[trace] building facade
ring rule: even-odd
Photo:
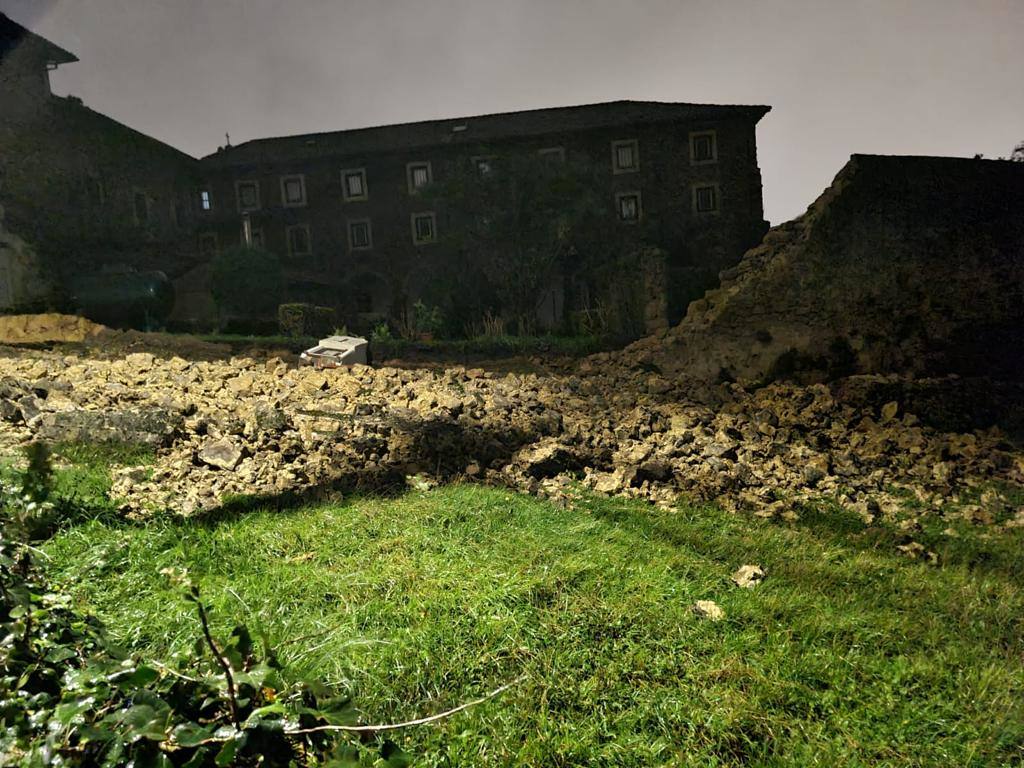
[[[755,129],[770,107],[626,101],[439,120],[248,141],[197,160],[90,109],[74,98],[51,95],[48,72],[77,58],[0,14],[0,202],[5,208],[7,229],[37,253],[41,272],[59,294],[79,275],[117,269],[161,270],[174,279],[178,298],[172,318],[180,326],[202,328],[219,320],[210,292],[209,263],[218,252],[245,243],[264,247],[281,258],[286,273],[285,299],[333,307],[351,328],[363,330],[382,319],[402,319],[419,300],[453,313],[501,314],[509,308],[487,284],[496,262],[467,247],[466,229],[482,215],[450,192],[461,179],[503,173],[508,164],[526,159],[545,168],[564,167],[584,175],[600,211],[587,225],[591,243],[561,253],[558,269],[533,288],[540,325],[565,328],[574,314],[637,301],[658,309],[653,325],[673,322],[765,233]],[[21,294],[3,302],[6,308],[27,303]],[[17,274],[26,274],[22,247]],[[596,240],[607,246],[600,254],[592,248]]]
[[[664,287],[669,322],[680,318],[688,302],[716,282],[718,271],[737,262],[744,251],[758,242],[768,226],[763,217],[760,171],[757,164],[755,126],[770,107],[683,104],[623,101],[258,140],[224,148],[202,160],[202,183],[198,191],[197,245],[207,256],[250,239],[282,257],[286,268],[288,299],[336,306],[346,320],[399,315],[423,294],[426,274],[455,259],[449,235],[463,225],[459,201],[445,196],[450,181],[466,174],[500,173],[502,158],[532,156],[543,162],[571,164],[588,170],[626,249],[655,246],[665,254]],[[548,324],[558,324],[589,289],[571,292],[567,281],[557,280],[537,301]]]

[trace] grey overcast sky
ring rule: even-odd
[[[55,93],[79,95],[88,105],[198,157],[214,151],[229,131],[234,144],[250,138],[618,99],[770,104],[773,108],[758,127],[766,215],[774,224],[802,213],[852,153],[1006,156],[1024,136],[1024,0],[473,0],[0,0],[3,12],[75,53],[82,61],[61,67],[52,77]]]

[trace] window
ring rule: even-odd
[[[412,223],[412,233],[414,245],[425,244],[435,242],[436,236],[436,218],[434,212],[422,212],[420,213],[413,213],[411,217]]]
[[[717,162],[717,148],[716,135],[715,131],[690,132],[690,148],[691,164],[705,164]]]
[[[565,151],[563,147],[551,147],[540,149],[538,152],[541,158],[552,163],[563,163],[565,160]]]
[[[295,257],[306,256],[310,255],[311,251],[309,226],[304,224],[287,226],[285,232],[288,252],[289,256]]]
[[[359,201],[368,199],[368,193],[365,169],[348,169],[342,171],[342,180],[343,194],[345,201]]]
[[[251,243],[251,247],[256,248],[264,248],[264,241],[263,230],[260,228],[251,228],[250,233]]]
[[[620,193],[616,195],[616,205],[619,221],[626,223],[637,223],[641,217],[641,197],[640,192],[630,192]]]
[[[202,257],[209,258],[213,257],[218,252],[218,239],[216,233],[201,233],[198,237],[198,242],[199,252]]]
[[[199,190],[199,205],[201,211],[208,212],[212,210],[212,196],[210,190],[206,189]]]
[[[638,141],[634,140],[625,140],[612,142],[612,157],[613,173],[617,174],[622,173],[634,172],[639,170],[639,164]]]
[[[717,185],[704,185],[702,186],[695,186],[693,190],[693,201],[694,211],[698,213],[718,212],[718,190]]]
[[[133,213],[136,224],[143,225],[148,223],[149,219],[149,200],[145,193],[136,191],[133,197]]]
[[[369,219],[361,219],[348,221],[348,232],[349,246],[350,250],[364,250],[372,248],[372,237],[371,224]]]
[[[477,156],[472,158],[472,162],[477,173],[481,177],[487,176],[493,172],[494,158],[493,156]]]
[[[260,209],[260,195],[259,182],[255,181],[236,181],[236,188],[237,202],[239,212],[244,212],[256,210]]]
[[[431,183],[432,179],[431,163],[427,162],[415,162],[407,164],[408,187],[410,194],[414,194],[419,190]]]
[[[306,193],[304,175],[296,174],[297,175],[282,176],[281,181],[282,203],[285,207],[300,207],[306,205]]]

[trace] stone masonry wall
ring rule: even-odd
[[[624,353],[627,358],[648,359],[668,371],[712,378],[821,380],[852,373],[898,372],[925,375],[952,373],[1010,378],[1024,378],[1024,229],[1024,166],[1011,162],[942,158],[855,155],[804,216],[775,228],[733,268],[722,273],[722,285],[691,304],[684,322],[665,335],[640,341]]]

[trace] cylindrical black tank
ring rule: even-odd
[[[114,327],[124,328],[129,327],[151,330],[162,326],[173,309],[175,298],[174,286],[164,273],[159,271],[135,272],[96,273],[73,279],[70,289],[72,302],[76,311],[89,319]]]

